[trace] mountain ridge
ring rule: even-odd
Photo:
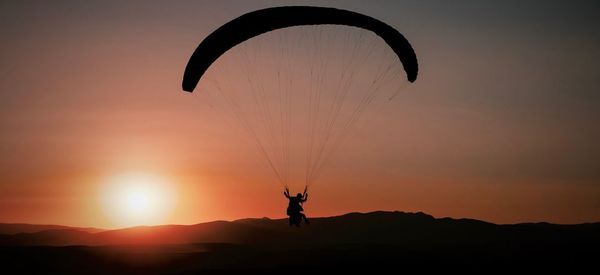
[[[588,223],[573,225],[564,225],[545,223],[498,224],[472,219],[437,218],[422,212],[413,213],[397,211],[376,211],[367,213],[353,212],[338,216],[311,218],[311,224],[298,228],[289,226],[286,219],[252,218],[229,221],[216,221],[187,225],[172,225],[142,226],[93,232],[73,227],[59,227],[33,232],[22,232],[11,234],[0,234],[0,246],[59,246],[82,245],[89,246],[142,244],[146,245],[163,244],[214,243],[251,244],[260,245],[316,246],[326,244],[347,243],[374,244],[405,244],[420,243],[424,244],[457,243],[486,244],[518,240],[539,240],[551,242],[589,242],[600,243],[600,223]],[[0,232],[4,232],[1,223]]]
[[[93,227],[81,227],[69,226],[50,224],[41,224],[19,223],[0,223],[0,234],[5,235],[5,234],[30,233],[34,233],[46,230],[59,229],[74,229],[78,230],[92,233],[96,233],[101,231],[105,231],[106,229],[97,228]]]

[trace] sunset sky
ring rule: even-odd
[[[306,213],[310,216],[330,216],[356,211],[394,210],[427,213],[437,217],[468,217],[499,223],[535,222],[574,223],[600,221],[600,95],[598,91],[600,75],[600,4],[596,1],[549,1],[525,3],[518,1],[332,1],[90,1],[4,1],[0,3],[0,217],[0,221],[106,227],[125,226],[118,203],[106,198],[106,193],[117,193],[123,182],[139,183],[161,202],[154,219],[140,220],[139,224],[173,223],[183,224],[254,217],[284,218],[287,201],[254,147],[241,138],[237,129],[226,126],[210,107],[180,89],[185,64],[200,41],[213,30],[241,14],[261,8],[286,5],[316,5],[348,9],[375,17],[400,30],[414,46],[420,65],[418,81],[407,86],[374,121],[347,140],[317,184],[312,187]]]

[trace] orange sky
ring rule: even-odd
[[[311,193],[310,202],[305,206],[308,216],[328,216],[354,211],[390,210],[421,211],[437,216],[467,217],[502,223],[537,221],[572,223],[600,220],[600,147],[597,143],[600,137],[597,85],[600,43],[584,8],[549,5],[540,11],[538,7],[521,6],[523,12],[512,12],[507,3],[493,8],[480,4],[464,9],[428,4],[401,4],[382,2],[368,7],[352,1],[327,4],[372,15],[398,28],[412,43],[421,62],[419,80],[401,93],[371,123],[349,139]],[[267,2],[181,3],[171,7],[167,2],[47,3],[43,1],[31,3],[0,3],[0,35],[11,38],[2,43],[0,70],[0,221],[107,227],[117,226],[104,212],[98,191],[115,175],[132,172],[157,176],[168,182],[178,199],[164,223],[188,224],[219,219],[227,220],[250,217],[284,217],[286,204],[282,191],[251,142],[241,140],[241,130],[225,126],[213,109],[180,90],[180,82],[187,59],[203,37],[223,23],[245,12],[273,5]],[[553,26],[566,21],[569,26]]]

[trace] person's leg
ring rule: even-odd
[[[310,223],[305,214],[302,213],[301,215],[303,216],[301,216],[304,221],[306,224],[310,224]]]
[[[294,222],[293,223],[298,227],[300,227],[302,219],[301,214],[302,213],[296,213],[293,217]]]

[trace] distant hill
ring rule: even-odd
[[[71,227],[67,226],[57,225],[39,225],[35,224],[15,223],[0,223],[0,234],[6,234],[29,233],[34,233],[47,230],[75,230],[87,232],[92,233],[96,233],[104,230],[105,229],[91,228]]]
[[[582,245],[600,247],[600,223],[592,223],[573,225],[560,225],[543,223],[500,225],[469,219],[436,218],[423,213],[387,212],[373,212],[369,213],[352,213],[340,216],[311,219],[311,224],[300,228],[290,227],[285,219],[247,219],[232,221],[219,221],[189,225],[143,226],[123,229],[100,231],[96,229],[53,226],[22,226],[22,233],[13,233],[20,227],[0,225],[0,232],[9,232],[0,234],[0,246],[31,246],[44,245],[57,246],[80,245],[96,246],[103,245],[123,245],[215,243],[246,244],[279,247],[312,247],[336,245],[417,245],[421,246],[434,245],[462,245],[483,246],[541,244],[564,245]]]

